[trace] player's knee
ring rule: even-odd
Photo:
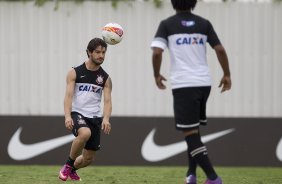
[[[76,159],[74,165],[76,167],[78,166],[76,165],[81,165],[83,163],[83,159],[79,158],[81,159]]]
[[[91,135],[91,132],[89,128],[84,128],[82,129],[81,127],[81,131],[80,129],[77,137],[83,141],[85,142],[88,141]]]
[[[192,152],[193,151],[198,149],[199,148],[204,147],[204,145],[201,140],[201,138],[199,132],[195,132],[197,131],[193,132],[189,132],[191,133],[185,137],[186,143],[187,141],[188,149],[188,150]],[[197,151],[201,151],[203,150],[199,150]]]

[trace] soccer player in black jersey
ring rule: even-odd
[[[69,177],[72,180],[81,180],[76,171],[76,170],[90,165],[95,156],[95,152],[100,149],[100,136],[101,128],[105,134],[109,134],[111,130],[111,125],[109,121],[112,110],[112,103],[111,99],[112,83],[109,76],[100,65],[104,62],[106,52],[107,48],[107,44],[101,38],[94,38],[88,43],[87,50],[88,60],[79,66],[70,70],[67,75],[67,83],[64,103],[65,121],[65,125],[67,129],[71,130],[76,138],[73,141],[68,159],[66,163],[59,172],[59,178],[65,182]],[[104,98],[104,107],[102,111],[100,106],[103,94]]]
[[[187,153],[189,165],[185,181],[186,184],[196,184],[197,180],[196,175],[196,166],[199,165],[203,170],[207,177],[205,184],[222,184],[222,180],[216,173],[208,156],[207,149],[201,140],[199,126],[207,124],[206,113],[206,104],[211,88],[211,79],[206,59],[206,44],[208,43],[214,49],[223,72],[223,76],[220,82],[221,92],[231,89],[231,80],[227,54],[211,24],[208,20],[192,13],[192,11],[196,5],[197,0],[171,0],[172,6],[176,10],[176,14],[161,21],[151,45],[153,51],[152,58],[154,74],[156,84],[159,89],[165,89],[166,87],[162,81],[166,81],[165,77],[160,74],[160,70],[162,59],[162,53],[168,47],[170,54],[171,65],[170,66],[170,79],[172,90],[175,121],[176,129],[181,130],[183,133],[188,146]]]

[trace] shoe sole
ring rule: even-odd
[[[61,172],[61,170],[59,174],[59,179],[63,181],[66,181],[68,177],[65,177]]]

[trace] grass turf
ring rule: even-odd
[[[78,172],[82,179],[81,184],[155,184],[184,184],[184,176],[186,171],[186,167],[174,167],[170,166],[166,167],[148,167],[126,166],[92,166],[79,170]],[[61,166],[35,166],[31,165],[23,166],[16,166],[0,165],[0,184],[46,184],[69,183],[78,183],[70,181],[63,182],[58,179],[58,172]],[[217,173],[222,177],[224,184],[282,184],[282,168],[258,167],[216,167]],[[205,177],[202,171],[198,168],[198,183],[200,184],[204,183]]]

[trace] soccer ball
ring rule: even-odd
[[[111,45],[114,45],[120,42],[121,42],[123,35],[123,29],[119,24],[115,23],[109,23],[105,25],[102,30],[102,36],[105,42]]]

